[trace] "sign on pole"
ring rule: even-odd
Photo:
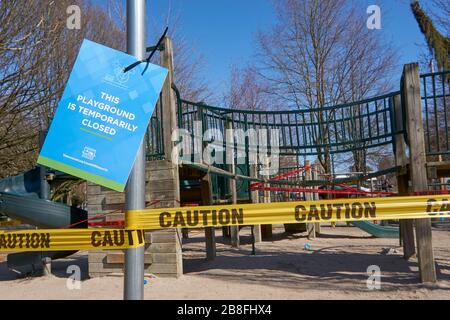
[[[142,63],[124,73],[125,68],[135,62],[136,58],[127,54],[85,39],[83,42],[38,159],[38,163],[109,188],[122,193],[124,189],[138,150],[145,133],[168,71],[169,70],[150,63],[145,71],[146,63]]]

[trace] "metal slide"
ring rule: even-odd
[[[19,220],[23,223],[32,225],[41,228],[59,228],[66,227],[81,220],[86,219],[86,211],[60,203],[56,203],[49,200],[40,199],[36,197],[30,196],[17,195],[9,193],[4,193],[0,192],[0,213],[1,213],[11,218]]]
[[[66,227],[79,221],[87,220],[87,211],[47,200],[41,199],[38,196],[40,190],[39,167],[22,174],[0,180],[0,213],[14,219],[20,220],[23,224],[29,224],[41,228],[57,228]],[[64,251],[62,252],[33,252],[13,253],[8,255],[7,260],[8,268],[24,273],[31,272],[40,267],[42,259],[48,257],[52,259],[63,258],[77,252],[75,251]],[[87,222],[75,226],[78,228],[87,228]]]
[[[362,230],[378,238],[398,238],[399,236],[399,228],[397,227],[387,226],[383,226],[375,224],[369,221],[353,221],[350,223]]]

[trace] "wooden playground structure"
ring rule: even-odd
[[[398,195],[409,195],[445,193],[447,188],[442,179],[450,176],[450,142],[448,128],[449,71],[420,75],[417,63],[404,65],[400,90],[364,100],[320,109],[275,111],[226,109],[183,100],[173,82],[173,53],[171,40],[165,37],[160,48],[160,64],[170,70],[148,129],[147,142],[146,200],[148,208],[166,208],[182,206],[312,200],[337,196],[388,196],[394,193],[388,190],[364,190],[360,187],[367,181],[388,175],[396,178]],[[265,163],[251,163],[249,159],[250,145],[248,139],[232,143],[236,155],[223,164],[209,165],[196,153],[183,157],[178,165],[171,160],[174,149],[181,141],[173,141],[173,131],[181,128],[190,133],[193,150],[208,142],[201,137],[209,129],[233,135],[233,130],[274,129],[279,130],[279,171],[267,177],[260,174]],[[168,230],[146,231],[145,272],[165,276],[179,276],[183,273],[182,256],[182,239],[189,236],[187,230]],[[436,282],[436,277],[430,219],[400,220],[400,239],[406,260],[417,254],[421,282]],[[124,195],[88,182],[87,193],[87,207],[92,223],[111,225],[123,220]],[[366,158],[368,152],[382,150],[392,156],[392,166],[374,173],[361,171],[345,177],[336,176],[341,170],[336,162],[357,155]],[[96,251],[89,253],[89,272],[92,277],[123,271],[124,254],[116,251]],[[285,225],[286,232],[305,232],[310,239],[320,235],[320,223]],[[216,229],[208,226],[205,230],[205,243],[206,259],[213,260],[216,255]],[[254,244],[271,238],[272,225],[252,225]],[[239,227],[222,227],[223,235],[231,238],[231,247],[239,248]],[[228,158],[224,152],[217,157]],[[95,217],[109,211],[100,219]],[[211,142],[218,137],[211,136]],[[269,146],[271,137],[267,137]]]

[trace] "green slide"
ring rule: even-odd
[[[58,228],[65,227],[83,221],[83,222],[73,226],[77,228],[87,228],[87,211],[60,203],[56,203],[51,201],[39,198],[40,190],[40,183],[39,168],[36,168],[22,174],[0,180],[0,215],[4,215],[30,225],[42,228]],[[42,267],[42,259],[47,257],[53,260],[66,257],[77,251],[46,251],[44,252],[20,252],[7,254],[7,264],[8,268],[20,273],[26,274]]]
[[[352,221],[351,223],[355,226],[364,231],[370,234],[375,237],[380,238],[398,238],[399,236],[399,228],[397,227],[387,226],[383,226],[375,224],[369,221]]]

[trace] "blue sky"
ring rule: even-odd
[[[230,65],[244,66],[251,62],[255,47],[255,35],[258,30],[267,30],[275,21],[275,14],[271,0],[148,0],[149,30],[163,29],[167,13],[170,9],[172,17],[179,17],[178,27],[184,36],[204,57],[206,65],[203,76],[214,90],[222,91],[229,77]],[[382,33],[387,38],[396,43],[400,57],[397,66],[399,78],[403,63],[418,61],[424,50],[425,42],[409,7],[410,0],[354,0],[364,15],[369,5],[376,4],[381,8],[382,29],[372,31]],[[160,34],[152,34],[149,42],[156,41]],[[364,27],[366,21],[360,21]]]
[[[203,56],[206,64],[205,77],[210,86],[220,92],[224,88],[229,78],[231,65],[244,66],[251,61],[254,51],[255,39],[257,31],[274,24],[275,14],[270,0],[172,0],[171,7],[174,16],[179,16],[182,33]],[[148,3],[151,17],[166,16],[169,0],[159,0]],[[160,25],[164,23],[163,19],[159,19]]]

